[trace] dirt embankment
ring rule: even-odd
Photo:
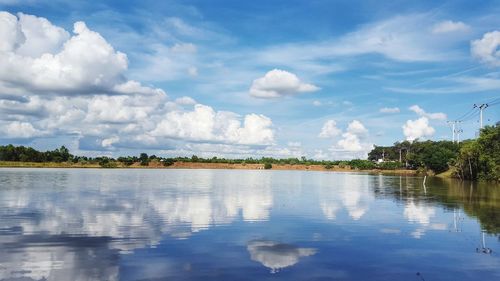
[[[352,169],[349,167],[343,167],[335,166],[328,170],[324,165],[303,165],[297,164],[293,165],[289,164],[272,164],[272,170],[287,170],[320,171],[328,171],[351,172],[372,172],[390,174],[394,174],[415,175],[417,171],[411,170],[380,170],[376,169],[370,170],[360,170]],[[264,169],[264,164],[240,164],[218,163],[204,163],[182,162],[175,162],[174,164],[164,168],[173,169],[249,169],[253,170],[258,169]],[[150,162],[148,168],[163,168],[162,163],[156,162]]]
[[[155,169],[235,169],[258,170],[264,170],[264,164],[241,164],[219,163],[204,163],[182,162],[176,162],[169,166],[164,166],[162,162],[156,161],[151,161],[147,166],[143,166],[138,162],[128,166],[118,163],[114,168],[132,168]],[[330,169],[326,169],[324,165],[302,165],[298,164],[294,165],[288,164],[272,164],[272,170],[292,170],[315,171],[357,172],[365,172],[389,174],[408,175],[416,175],[416,170],[358,170],[345,167],[334,166]],[[20,167],[43,168],[102,168],[96,163],[91,164],[69,163],[43,163],[21,162],[16,162],[0,161],[0,167]]]

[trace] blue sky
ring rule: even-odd
[[[108,155],[136,154],[142,151],[164,155],[191,155],[239,157],[256,156],[294,157],[302,155],[319,159],[363,158],[373,145],[387,145],[406,139],[451,139],[452,133],[446,121],[455,120],[470,110],[474,104],[490,102],[491,106],[484,111],[484,124],[492,124],[500,119],[500,107],[494,105],[500,94],[500,32],[500,1],[452,1],[437,3],[433,1],[392,1],[388,4],[377,1],[161,1],[98,1],[29,1],[1,0],[0,36],[5,43],[0,48],[0,127],[5,133],[0,136],[0,144],[10,143],[30,145],[47,150],[65,143],[77,154]],[[476,115],[462,123],[462,139],[474,137],[479,126]]]

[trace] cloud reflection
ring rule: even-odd
[[[302,257],[307,257],[316,254],[317,250],[313,248],[300,248],[290,244],[284,244],[269,240],[253,240],[248,242],[247,249],[250,254],[251,259],[260,263],[264,266],[270,269],[270,273],[276,273],[285,268],[297,264]]]
[[[37,280],[45,278],[51,280],[118,280],[118,270],[116,264],[106,264],[101,261],[114,261],[119,254],[158,244],[165,234],[179,238],[185,238],[196,232],[221,224],[228,224],[237,219],[252,221],[268,219],[273,200],[270,184],[270,174],[257,171],[245,173],[217,172],[205,170],[193,171],[189,177],[180,171],[153,171],[145,173],[138,171],[75,171],[67,171],[65,178],[57,183],[63,186],[54,189],[50,176],[37,177],[37,171],[27,176],[14,172],[10,175],[2,174],[8,187],[0,192],[0,248],[12,250],[0,252],[0,280],[21,277]],[[57,172],[47,172],[47,174],[57,176]]]
[[[375,199],[370,188],[369,176],[347,174],[343,175],[339,174],[335,183],[327,184],[323,182],[320,186],[320,206],[323,213],[327,219],[332,220],[336,219],[337,212],[345,208],[349,216],[354,220],[358,220],[362,218],[369,209],[369,203]],[[327,181],[329,178],[325,178]]]

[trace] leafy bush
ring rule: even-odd
[[[272,169],[272,164],[270,163],[265,163],[264,165],[264,169]]]
[[[379,169],[388,170],[395,170],[400,168],[403,167],[402,163],[398,162],[381,162],[383,163],[378,163],[377,166]]]
[[[175,160],[170,158],[166,158],[168,159],[163,159],[163,166],[170,166],[174,164],[175,162]]]
[[[357,169],[364,170],[372,169],[376,167],[374,163],[372,161],[366,160],[355,159],[350,161],[349,160],[349,165],[353,168]]]
[[[103,168],[115,168],[117,167],[117,163],[111,159],[106,157],[102,157],[99,162],[99,165]]]

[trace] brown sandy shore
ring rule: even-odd
[[[176,162],[172,165],[166,167],[162,165],[162,163],[155,161],[151,161],[148,166],[141,166],[139,163],[135,163],[130,166],[119,165],[115,168],[157,169],[232,169],[259,170],[264,169],[264,164],[241,164],[219,163],[203,163],[181,162]],[[380,170],[376,169],[370,170],[363,170],[351,169],[347,167],[342,168],[337,166],[327,170],[323,165],[306,165],[272,164],[272,170],[290,170],[313,171],[349,172],[378,173],[387,174],[410,175],[416,175],[416,170],[406,170],[402,169],[398,170]],[[69,163],[65,162],[61,163],[55,163],[22,162],[0,161],[0,168],[53,168],[102,168],[97,164],[91,164]]]

